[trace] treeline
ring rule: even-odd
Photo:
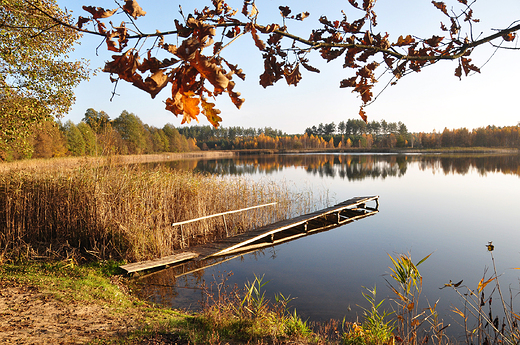
[[[136,115],[125,110],[114,121],[103,111],[99,111],[89,108],[81,122],[77,124],[69,121],[63,124],[58,122],[48,122],[36,129],[25,145],[13,145],[11,150],[0,151],[0,160],[7,160],[26,158],[44,158],[69,155],[73,156],[119,154],[141,154],[171,152],[186,152],[200,150],[272,149],[287,150],[360,148],[367,149],[418,148],[430,149],[452,147],[493,147],[520,148],[520,126],[495,127],[491,126],[470,131],[465,128],[428,133],[410,133],[403,122],[388,123],[384,120],[366,123],[361,120],[351,119],[341,122],[336,126],[334,122],[307,128],[304,134],[289,135],[267,126],[261,129],[236,127],[189,126],[177,128],[170,124],[158,128],[144,124]]]
[[[114,154],[143,154],[169,152],[186,152],[199,150],[195,139],[184,137],[172,124],[167,124],[162,128],[157,128],[143,123],[138,116],[125,110],[117,118],[112,120],[104,111],[98,111],[88,108],[81,122],[75,124],[70,120],[64,123],[49,121],[32,129],[32,135],[22,143],[13,143],[8,150],[0,150],[0,160],[9,160],[29,158],[45,158],[67,156],[96,156]]]
[[[304,134],[289,135],[268,127],[261,129],[234,127],[215,129],[209,126],[196,126],[180,128],[179,132],[189,138],[196,139],[198,145],[202,150],[213,149],[273,149],[288,150],[342,148],[382,148],[405,147],[409,145],[410,136],[406,126],[402,122],[396,123],[388,123],[384,120],[380,122],[373,121],[368,124],[361,120],[352,119],[345,122],[341,121],[337,127],[333,122],[329,124],[320,124],[318,127],[314,126],[307,128]]]
[[[404,123],[400,122],[373,121],[368,123],[357,119],[350,119],[337,124],[333,122],[307,128],[304,134],[290,135],[268,127],[261,129],[234,127],[216,129],[210,126],[195,126],[179,128],[179,132],[188,138],[196,139],[197,144],[202,150],[215,149],[277,149],[284,150],[343,148],[381,149],[404,148],[420,148],[429,149],[453,147],[493,147],[520,148],[520,134],[518,126],[497,127],[493,126],[475,129],[471,131],[465,128],[449,130],[445,128],[442,133],[434,131],[430,133],[410,133]]]

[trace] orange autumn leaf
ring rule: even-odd
[[[171,111],[175,115],[183,115],[183,120],[182,118],[181,124],[190,123],[193,118],[198,122],[197,116],[200,112],[199,106],[200,98],[198,97],[190,97],[195,95],[191,92],[184,94],[180,92],[176,92],[171,98],[169,98],[165,101],[166,105],[166,110]]]
[[[190,97],[183,95],[182,99],[183,105],[183,112],[184,116],[182,121],[181,124],[186,123],[184,122],[190,123],[191,120],[194,119],[198,122],[199,122],[197,116],[200,112],[199,106],[200,98],[196,97]]]

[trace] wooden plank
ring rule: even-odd
[[[195,258],[199,256],[199,253],[187,252],[176,254],[168,256],[158,259],[127,264],[119,267],[125,270],[129,273],[140,271],[167,265],[177,263]]]
[[[304,224],[312,220],[315,220],[321,217],[325,217],[329,214],[344,210],[355,208],[359,210],[357,206],[361,204],[365,204],[370,201],[379,199],[377,195],[370,197],[358,197],[350,199],[339,204],[325,209],[291,219],[275,223],[269,226],[260,228],[254,231],[247,232],[233,237],[228,238],[224,241],[229,244],[234,241],[236,243],[226,248],[211,255],[216,256],[223,255],[230,252],[236,252],[239,247],[246,247],[250,244],[263,238],[285,230],[291,228]],[[318,227],[320,229],[328,226],[326,225]],[[357,215],[353,218],[357,219],[361,217]]]
[[[180,222],[173,223],[172,226],[176,226],[186,224],[197,221],[205,219],[207,219],[219,216],[224,216],[224,215],[236,213],[258,208],[269,206],[277,204],[277,202],[273,202],[267,204],[259,205],[241,209],[229,211],[224,212],[207,216],[202,217],[188,220]]]

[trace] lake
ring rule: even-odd
[[[201,297],[200,283],[220,282],[222,277],[232,273],[227,279],[227,284],[241,287],[257,275],[270,282],[265,286],[269,299],[277,292],[295,297],[291,304],[303,318],[313,321],[325,321],[332,318],[354,320],[363,313],[359,306],[369,307],[361,294],[365,288],[377,287],[378,300],[394,297],[387,285],[391,262],[388,255],[411,253],[414,263],[431,253],[431,257],[419,266],[423,279],[422,307],[440,300],[437,309],[446,323],[451,323],[454,330],[462,318],[450,312],[451,305],[461,307],[461,301],[452,289],[440,289],[445,283],[461,281],[474,290],[492,263],[486,244],[491,240],[495,246],[494,256],[502,288],[507,295],[519,293],[520,271],[512,269],[520,266],[520,155],[436,154],[338,154],[261,155],[228,159],[167,162],[174,169],[190,169],[226,175],[241,175],[254,180],[265,179],[284,182],[295,190],[311,190],[316,195],[323,195],[332,204],[357,196],[379,195],[379,214],[330,230],[240,257],[174,281],[167,269],[141,279],[143,295],[153,301],[175,307],[196,308]]]

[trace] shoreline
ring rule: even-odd
[[[272,149],[258,149],[236,150],[230,150],[238,156],[245,155],[285,154],[292,154],[313,153],[317,154],[338,153],[369,153],[376,154],[380,153],[399,154],[440,154],[445,153],[449,154],[454,153],[487,154],[513,154],[520,153],[520,149],[508,148],[487,148],[477,147],[459,148],[424,149],[413,149],[405,148],[401,149],[397,148],[391,149],[378,149],[351,148],[347,149],[343,148],[327,149],[308,149],[294,150]]]

